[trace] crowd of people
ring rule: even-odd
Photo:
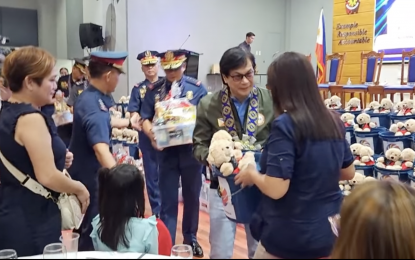
[[[254,85],[255,60],[252,54],[239,46],[225,51],[220,61],[220,71],[224,86],[222,90],[209,95],[201,82],[185,75],[187,53],[183,50],[163,52],[145,51],[137,56],[146,79],[132,88],[128,111],[132,114],[130,119],[113,118],[111,114],[114,104],[111,94],[117,86],[127,53],[105,52],[92,52],[88,65],[76,60],[74,70],[56,85],[55,58],[46,51],[36,47],[23,47],[8,55],[4,62],[0,84],[2,103],[0,114],[0,249],[15,249],[20,257],[41,254],[45,246],[58,241],[61,234],[61,213],[55,202],[60,193],[75,194],[81,204],[85,217],[79,230],[80,236],[79,250],[138,252],[157,254],[159,250],[158,221],[162,221],[169,230],[171,242],[175,245],[178,209],[178,186],[181,179],[184,206],[183,217],[183,243],[192,246],[194,257],[203,257],[204,253],[197,239],[199,220],[199,197],[202,181],[202,168],[209,165],[207,158],[212,135],[223,128],[234,137],[253,136],[262,150],[260,170],[249,166],[235,176],[235,183],[244,186],[256,185],[262,193],[258,208],[251,221],[245,225],[249,258],[259,259],[304,258],[369,259],[414,259],[415,251],[411,243],[414,235],[415,191],[407,185],[391,181],[372,181],[360,185],[344,200],[338,185],[339,180],[351,180],[354,176],[353,157],[345,137],[345,130],[338,114],[326,108],[320,95],[312,66],[303,54],[286,52],[273,61],[268,70],[267,90]],[[198,109],[192,144],[176,146],[160,149],[155,139],[152,122],[157,102],[171,98],[186,98]],[[210,241],[210,259],[232,259],[236,224],[227,218],[218,190],[220,185],[216,178],[212,177],[209,195]],[[117,164],[110,150],[111,128],[125,128],[138,129],[145,170],[145,177],[134,165]],[[67,96],[73,95],[73,123],[70,141],[66,144],[59,135],[49,109],[53,103],[56,89],[68,89]],[[38,183],[50,193],[49,200],[30,191],[32,183]],[[6,166],[8,162],[28,177],[23,182],[17,179],[15,173]],[[153,217],[145,216],[145,188],[146,186]],[[181,92],[174,96],[171,92],[172,84],[179,82]],[[158,78],[159,65],[166,72],[166,77]],[[68,169],[72,179],[65,177],[63,170]]]

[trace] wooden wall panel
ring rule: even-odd
[[[374,29],[375,11],[375,0],[358,0],[359,7],[357,13],[352,13],[348,14],[346,10],[346,0],[333,0],[334,5],[333,12],[333,23],[332,28],[333,32],[332,49],[333,53],[337,52],[342,53],[346,53],[345,61],[343,69],[343,74],[340,83],[345,85],[350,77],[353,84],[361,84],[360,76],[361,62],[360,56],[362,51],[369,51],[373,50]]]

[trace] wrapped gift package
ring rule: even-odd
[[[156,137],[157,145],[162,148],[192,143],[192,138],[195,125],[196,115],[196,107],[191,104],[186,98],[181,98],[179,99],[172,99],[156,103],[155,108],[155,115],[153,121],[153,130]]]

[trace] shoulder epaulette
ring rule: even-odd
[[[66,75],[59,77],[58,81],[68,81],[69,77],[69,75]]]
[[[157,89],[157,88],[162,86],[165,82],[165,78],[163,78],[153,83],[148,86],[148,89],[151,90]]]
[[[185,79],[186,82],[196,86],[200,86],[201,85],[201,81],[198,80],[191,77],[186,76]]]
[[[139,87],[145,82],[143,81],[140,82],[134,85],[134,87]]]

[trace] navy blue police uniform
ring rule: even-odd
[[[85,77],[80,80],[76,81],[73,79],[72,74],[71,74],[60,77],[57,84],[57,90],[61,90],[67,102],[68,106],[72,107],[80,93],[88,86],[88,82]],[[68,147],[71,139],[73,125],[69,123],[61,126],[57,127],[58,134],[62,139]],[[82,74],[86,75],[86,63],[81,59],[75,59],[74,63],[73,68],[77,68]],[[53,108],[49,107],[44,109],[50,110]],[[53,107],[54,110],[54,104]]]
[[[80,86],[88,85],[87,81],[84,79],[78,81],[74,81],[71,74],[64,76],[60,77],[57,84],[57,90],[61,90],[64,95],[65,98],[68,98],[70,96],[70,92],[73,87]],[[75,59],[74,67],[78,68],[79,69],[81,73],[85,74],[86,72],[86,65],[84,61],[80,59]],[[72,103],[68,105],[73,106],[75,100],[73,100],[73,103]]]
[[[184,205],[182,231],[185,244],[191,245],[197,256],[203,256],[203,252],[197,241],[197,236],[199,217],[199,199],[202,182],[201,174],[202,166],[193,156],[192,151],[192,144],[164,148],[159,154],[159,185],[161,197],[161,212],[160,217],[167,227],[172,237],[173,244],[175,243],[178,209],[178,197],[179,179],[181,179]],[[150,86],[148,91],[142,104],[141,113],[142,118],[152,121],[155,113],[155,106],[156,102],[164,100],[171,88],[172,83],[163,79]],[[197,106],[201,98],[207,94],[206,88],[198,80],[184,75],[180,81],[181,91],[179,98],[187,97],[192,104]],[[174,69],[179,69],[186,60],[186,55],[180,51],[169,51],[159,55],[161,59],[161,65],[165,70]]]
[[[110,117],[109,109],[113,106],[113,101],[110,95],[105,94],[90,84],[87,89],[83,91],[76,101],[74,108],[73,131],[69,149],[74,155],[74,159],[69,171],[72,178],[81,182],[86,186],[90,194],[90,204],[84,217],[83,223],[78,231],[80,234],[79,251],[89,251],[94,250],[92,241],[90,237],[92,230],[91,220],[98,214],[98,177],[97,172],[101,167],[100,163],[96,157],[93,147],[97,144],[102,143],[110,145],[111,132]],[[120,53],[116,52],[93,52],[91,55],[91,61],[101,62],[121,70],[122,64],[127,56],[125,52]]]
[[[150,140],[144,132],[140,130],[139,135],[139,147],[142,153],[142,157],[146,183],[147,192],[153,215],[159,215],[161,203],[160,197],[160,193],[158,185],[158,174],[159,176],[157,157],[157,151],[153,147]],[[130,99],[128,107],[128,112],[132,113],[137,112],[141,115],[141,107],[147,90],[151,83],[147,78],[145,80],[135,85],[132,90],[130,95]],[[158,52],[154,51],[146,51],[138,54],[137,59],[141,62],[142,66],[156,66],[158,62]]]

